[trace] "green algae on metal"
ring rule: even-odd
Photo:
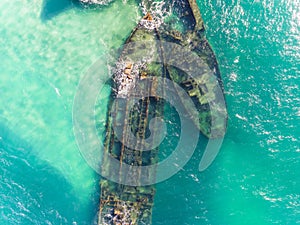
[[[198,115],[190,114],[191,119],[202,133],[209,138],[221,138],[225,133],[227,118],[226,109],[224,103],[216,97],[219,86],[223,87],[216,59],[212,50],[204,35],[204,27],[200,12],[194,0],[187,1],[189,7],[184,13],[194,23],[192,27],[183,32],[172,29],[171,24],[165,23],[155,27],[155,18],[148,12],[134,30],[125,43],[144,42],[151,46],[154,51],[147,55],[143,63],[137,63],[133,58],[145,58],[144,54],[133,46],[125,46],[120,55],[116,71],[113,77],[114,83],[113,87],[112,100],[109,106],[110,112],[107,118],[107,126],[102,171],[105,177],[118,177],[113,181],[103,178],[101,182],[101,192],[98,224],[151,224],[151,217],[154,201],[155,189],[154,185],[145,185],[141,180],[145,179],[154,183],[156,174],[154,170],[148,172],[148,177],[142,177],[141,170],[121,170],[124,164],[141,167],[158,163],[158,146],[146,152],[140,150],[147,135],[149,121],[153,118],[163,116],[164,100],[149,96],[140,100],[133,111],[129,106],[130,93],[134,92],[136,82],[149,77],[165,77],[176,83],[187,92],[198,110]],[[170,54],[170,50],[161,45],[157,41],[173,42],[194,52],[202,59],[201,64],[188,58],[180,58],[176,59],[178,67],[152,62],[153,55],[157,53],[163,63],[166,56]],[[200,72],[190,77],[180,69],[180,64],[192,67],[196,65]],[[117,172],[106,157],[108,156],[118,160],[120,165]],[[132,142],[133,146],[129,147],[125,144],[130,132],[138,138]],[[155,91],[156,86],[152,84],[143,86],[150,93]],[[189,114],[189,105],[183,104],[186,108],[186,113]],[[174,85],[175,92],[179,93],[178,86]],[[124,178],[130,183],[135,185],[124,184]],[[211,111],[211,104],[217,110]],[[114,99],[118,99],[117,104],[113,104]],[[181,101],[185,101],[184,97],[180,95]],[[177,53],[172,49],[172,54]],[[128,124],[131,130],[127,129]],[[118,136],[117,131],[121,132]]]

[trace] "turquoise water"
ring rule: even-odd
[[[224,83],[229,114],[228,130],[220,153],[210,168],[202,173],[198,172],[198,165],[201,152],[196,151],[192,159],[180,172],[170,179],[157,185],[156,203],[153,214],[153,224],[287,224],[300,224],[300,148],[299,137],[300,95],[299,91],[300,79],[300,2],[285,0],[242,1],[241,0],[198,1],[207,29],[207,35],[218,59]],[[66,0],[62,1],[54,0],[43,1],[39,0],[1,0],[0,5],[0,97],[0,224],[93,224],[97,209],[99,191],[98,186],[99,177],[83,160],[77,147],[72,128],[72,105],[77,86],[85,70],[106,50],[120,47],[140,17],[134,1],[127,2],[115,1],[107,7],[83,8]]]

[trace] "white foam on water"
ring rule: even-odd
[[[83,3],[94,4],[102,5],[106,5],[110,3],[111,2],[113,1],[111,0],[79,0]]]
[[[164,22],[164,20],[168,17],[172,15],[172,9],[171,5],[165,3],[167,2],[163,1],[157,1],[151,2],[150,6],[147,6],[147,2],[143,1],[140,4],[143,15],[145,15],[148,13],[150,13],[152,15],[153,19],[153,21],[142,20],[141,22],[143,26],[144,26],[149,29],[152,29],[160,27]]]

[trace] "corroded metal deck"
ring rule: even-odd
[[[148,96],[139,100],[133,107],[130,103],[130,99],[135,91],[136,82],[143,82],[144,78],[155,77],[165,77],[175,82],[188,93],[199,111],[199,115],[189,115],[203,134],[210,138],[218,138],[225,134],[227,117],[225,105],[217,99],[217,87],[222,86],[218,65],[213,52],[205,37],[202,18],[195,0],[187,0],[185,4],[189,7],[187,11],[192,21],[194,21],[193,28],[183,33],[172,30],[166,26],[157,29],[152,23],[154,17],[148,12],[134,30],[126,43],[142,41],[148,41],[153,50],[153,54],[159,54],[160,61],[164,63],[164,54],[168,54],[169,50],[155,41],[163,41],[176,43],[193,51],[202,59],[201,64],[185,59],[177,59],[185,66],[199,66],[199,73],[191,78],[185,73],[169,65],[153,63],[149,53],[149,60],[142,63],[133,60],[133,54],[138,54],[136,49],[126,45],[120,56],[116,71],[113,78],[114,82],[112,98],[109,108],[110,112],[107,119],[104,155],[102,165],[102,172],[108,177],[116,177],[115,182],[103,178],[101,182],[101,191],[98,224],[104,225],[109,224],[129,224],[134,225],[143,224],[150,225],[155,192],[154,185],[143,186],[144,182],[138,183],[142,180],[151,184],[155,182],[155,171],[150,171],[145,178],[139,169],[131,170],[123,170],[124,165],[130,165],[140,167],[154,165],[158,162],[158,146],[148,151],[139,151],[144,145],[144,141],[149,135],[149,121],[154,118],[163,116],[164,103],[163,99]],[[143,89],[154,97],[157,86],[152,83],[145,82]],[[119,167],[114,167],[107,157],[111,157],[119,162]],[[131,134],[136,138],[132,139],[130,145],[126,145]],[[218,110],[211,111],[210,103]],[[128,182],[136,185],[130,185],[124,184],[124,179]],[[154,130],[154,138],[160,134]],[[186,113],[189,114],[189,109],[186,105]],[[212,117],[216,123],[212,126]],[[216,82],[211,82],[213,76]]]

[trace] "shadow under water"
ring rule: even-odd
[[[73,7],[74,7],[74,2],[70,0],[44,0],[43,3],[41,14],[40,16],[43,21],[46,21],[51,19],[57,15]]]
[[[90,4],[86,3],[86,4],[83,3],[78,0],[43,0],[42,9],[40,16],[40,17],[42,21],[46,21],[50,20],[54,17],[70,9],[75,7],[81,9],[102,9],[110,5],[109,3],[103,4]]]

